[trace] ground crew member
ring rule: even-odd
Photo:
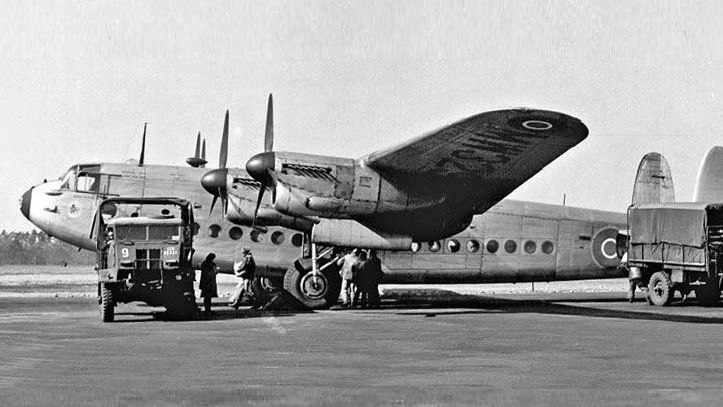
[[[358,249],[354,249],[337,261],[337,265],[341,265],[340,274],[342,281],[341,291],[342,299],[342,307],[350,307],[354,289],[352,281],[353,281],[353,274],[352,270],[354,266],[358,261]]]
[[[370,257],[366,264],[364,273],[366,273],[368,277],[368,288],[369,306],[372,308],[380,308],[380,298],[378,286],[383,277],[381,261],[377,256],[377,250],[370,250]]]
[[[369,294],[370,277],[368,272],[367,265],[368,261],[366,252],[360,251],[358,258],[358,262],[352,267],[353,281],[356,290],[353,297],[352,306],[359,304],[361,308],[366,308],[368,304]]]
[[[204,311],[205,315],[211,315],[211,306],[212,298],[218,296],[217,292],[216,275],[217,271],[215,262],[214,262],[216,255],[211,252],[201,264],[201,274],[199,283],[199,287],[201,291],[201,297],[203,297]]]
[[[255,261],[249,248],[245,246],[242,250],[242,257],[239,261],[235,262],[233,267],[234,273],[240,280],[237,286],[229,304],[236,309],[238,308],[245,294],[246,295],[251,295],[252,291],[252,282],[255,276],[255,272],[256,268]]]

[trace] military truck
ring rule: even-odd
[[[628,218],[627,261],[631,278],[636,278],[648,287],[648,300],[651,305],[664,306],[670,304],[674,297],[674,292],[679,291],[686,296],[693,289],[698,300],[702,305],[711,306],[717,304],[720,298],[721,278],[723,274],[723,204],[711,203],[662,203],[634,205],[628,209]]]
[[[184,319],[192,317],[198,312],[193,288],[194,272],[192,265],[194,225],[192,205],[185,200],[173,198],[116,198],[102,200],[96,211],[94,233],[96,237],[98,285],[98,295],[102,322],[113,322],[115,313],[115,306],[119,303],[142,301],[154,306],[165,306],[170,317]]]

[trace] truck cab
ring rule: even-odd
[[[192,207],[187,201],[173,198],[111,198],[103,201],[98,208],[95,223],[99,302],[103,321],[109,322],[114,320],[114,307],[121,302],[142,301],[155,306],[165,306],[172,316],[189,317],[197,312],[193,288],[194,272],[191,262],[193,254],[193,218]]]

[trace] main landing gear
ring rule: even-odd
[[[291,295],[305,306],[311,309],[327,309],[337,302],[341,288],[341,278],[339,274],[339,267],[336,263],[337,257],[331,256],[332,248],[328,248],[317,254],[317,245],[311,244],[312,258],[303,258],[296,261],[287,271],[284,277],[284,289]]]

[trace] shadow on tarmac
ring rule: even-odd
[[[702,324],[723,324],[723,318],[718,316],[688,315],[671,313],[692,305],[690,301],[684,303],[679,301],[666,308],[650,307],[650,311],[644,312],[633,310],[611,309],[562,304],[560,302],[583,304],[588,303],[619,303],[623,306],[635,307],[635,304],[628,304],[624,299],[599,298],[543,299],[507,299],[488,296],[461,294],[447,290],[431,289],[426,291],[424,296],[404,295],[383,302],[382,309],[454,308],[471,308],[466,310],[403,312],[396,315],[423,315],[427,317],[461,314],[518,313],[532,313],[556,315],[568,315],[601,318],[612,318],[693,323]],[[639,299],[636,303],[646,301]]]

